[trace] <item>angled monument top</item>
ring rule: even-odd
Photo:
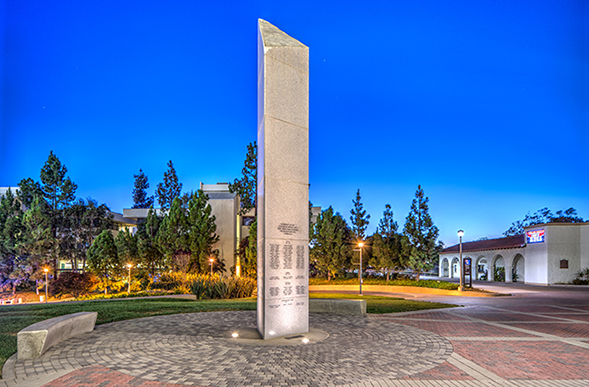
[[[288,35],[270,23],[262,19],[259,19],[259,27],[261,36],[265,47],[308,47],[303,44],[297,40]]]

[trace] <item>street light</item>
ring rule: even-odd
[[[45,274],[45,303],[47,303],[48,297],[48,275],[49,269],[45,268],[43,270]]]
[[[464,268],[462,254],[462,238],[464,234],[464,230],[459,230],[457,234],[458,234],[460,242],[459,243],[459,250],[460,270],[460,282],[459,291],[464,291]]]
[[[128,268],[128,293],[130,293],[131,277],[131,268],[134,266],[130,263],[126,265]]]
[[[363,242],[359,242],[358,245],[360,253],[360,257],[359,274],[359,295],[362,295],[362,285],[363,281],[362,274],[362,252],[364,244]]]
[[[213,275],[213,266],[214,258],[210,258],[209,260],[211,269],[211,278]]]

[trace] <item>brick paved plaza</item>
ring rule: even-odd
[[[236,328],[255,327],[255,312],[221,312],[152,317],[97,326],[94,332],[67,340],[47,352],[41,359],[22,361],[9,360],[5,365],[0,386],[54,387],[113,386],[169,387],[178,385],[227,386],[438,386],[589,386],[589,290],[581,289],[506,285],[492,285],[514,296],[488,298],[405,295],[409,298],[454,303],[465,306],[460,308],[363,317],[350,317],[320,314],[311,314],[310,326],[329,333],[329,338],[317,343],[294,346],[274,346],[244,345],[231,340],[229,333]]]

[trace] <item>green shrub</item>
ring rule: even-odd
[[[49,290],[52,295],[59,297],[70,294],[76,298],[90,293],[98,286],[99,281],[93,274],[86,272],[82,273],[72,272],[62,272],[57,279],[50,284]]]
[[[186,277],[183,273],[175,272],[169,272],[167,273],[163,273],[156,277],[152,283],[151,286],[152,289],[174,290],[186,283]]]
[[[584,268],[577,273],[577,277],[571,282],[575,285],[589,285],[589,268]]]
[[[499,282],[505,282],[505,268],[503,267],[495,267],[494,270],[494,281]]]
[[[188,285],[192,294],[193,294],[199,299],[222,299],[237,298],[252,297],[253,293],[256,288],[256,281],[253,279],[245,277],[230,277],[208,276],[201,275],[197,276],[193,276]]]

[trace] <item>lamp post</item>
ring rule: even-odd
[[[362,252],[364,243],[362,242],[361,241],[358,245],[360,253],[359,275],[359,295],[362,295],[362,285],[363,281],[362,274]]]
[[[47,303],[48,297],[48,273],[49,269],[45,268],[44,267],[45,279],[45,303]]]
[[[462,238],[464,234],[464,230],[459,230],[457,234],[458,234],[459,238],[459,250],[460,270],[460,282],[459,291],[464,291],[464,268],[462,254]]]
[[[214,259],[212,258],[209,259],[211,270],[211,278],[213,275],[213,265]]]
[[[131,269],[133,265],[130,263],[126,265],[128,268],[128,293],[130,293],[131,277]]]

